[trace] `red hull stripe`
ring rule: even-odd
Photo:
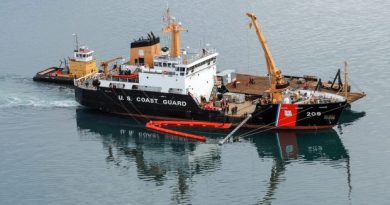
[[[296,104],[280,104],[279,107],[277,122],[277,127],[295,127],[296,125],[297,115],[298,105]]]

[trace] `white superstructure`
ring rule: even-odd
[[[85,46],[81,46],[81,47],[74,51],[73,57],[76,61],[83,62],[89,62],[93,60],[94,59],[93,55],[94,51],[92,50],[91,50]]]
[[[169,32],[172,34],[171,39],[171,48],[163,47],[160,51],[160,40],[153,33],[149,34],[147,38],[141,38],[131,43],[131,56],[129,63],[121,65],[118,69],[114,69],[104,76],[101,74],[91,75],[79,80],[74,81],[79,86],[87,80],[99,79],[99,87],[134,90],[140,90],[144,91],[190,95],[195,98],[200,102],[204,99],[208,101],[212,92],[215,83],[216,75],[216,61],[218,54],[214,49],[204,48],[196,52],[192,52],[185,50],[180,47],[180,32],[185,31],[184,27],[171,16],[168,8],[165,18],[167,19],[167,25],[163,28],[162,32]],[[90,89],[97,89],[88,82],[86,87]]]
[[[208,101],[215,83],[216,69],[216,60],[218,53],[212,50],[203,49],[201,54],[195,54],[185,56],[187,64],[184,63],[184,58],[171,58],[167,55],[159,56],[154,59],[154,67],[152,68],[145,66],[123,65],[120,67],[124,70],[129,70],[133,73],[138,73],[138,78],[130,80],[128,79],[121,79],[110,76],[106,79],[100,79],[100,87],[112,87],[128,89],[134,89],[148,91],[167,93],[186,94],[190,94],[198,100],[200,101],[202,96]]]

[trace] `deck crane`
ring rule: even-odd
[[[251,21],[249,25],[250,27],[254,26],[256,30],[256,33],[261,44],[263,49],[266,61],[268,73],[271,78],[271,90],[270,88],[272,103],[276,104],[282,102],[282,93],[289,85],[289,84],[284,78],[281,73],[281,70],[278,69],[266,42],[265,38],[261,31],[259,23],[258,23],[256,15],[253,13],[246,13],[246,14],[251,20]]]
[[[109,64],[117,61],[123,59],[123,57],[115,57],[117,58],[109,59],[111,60],[102,61],[100,65],[104,68],[104,73],[105,77],[107,77],[109,73],[108,66]]]

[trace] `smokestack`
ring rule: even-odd
[[[151,34],[153,38],[153,40],[155,40],[155,36],[153,32],[151,30]]]

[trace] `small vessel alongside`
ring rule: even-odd
[[[85,46],[78,46],[77,34],[76,37],[76,48],[73,52],[73,57],[63,61],[61,59],[61,63],[59,67],[51,67],[43,70],[37,73],[33,78],[34,81],[48,82],[52,83],[73,85],[75,79],[91,74],[97,73],[99,71],[96,64],[96,60],[93,55],[94,51],[89,49]]]
[[[304,89],[292,89],[276,66],[254,14],[247,14],[255,28],[264,52],[267,64],[267,70],[271,79],[271,86],[268,92],[251,95],[239,93],[226,93],[222,95],[217,95],[217,60],[218,54],[214,49],[204,48],[197,52],[191,52],[180,47],[180,32],[186,31],[182,24],[172,17],[168,9],[165,16],[166,25],[162,31],[171,33],[171,47],[161,47],[159,38],[152,33],[146,38],[141,38],[131,43],[130,60],[129,64],[122,65],[119,69],[106,73],[92,73],[75,80],[75,98],[81,105],[106,112],[137,117],[147,120],[158,119],[184,120],[229,123],[236,125],[245,119],[249,115],[253,116],[244,126],[249,128],[296,129],[312,129],[331,128],[337,123],[344,108],[347,104],[346,98],[339,95],[323,92]],[[133,77],[124,77],[124,72],[128,76]]]
[[[62,66],[62,60],[61,63],[59,67],[50,67],[38,72],[33,78],[34,81],[46,82],[53,83],[62,84],[73,85],[73,80],[74,78],[68,76],[65,74],[64,76],[64,73],[68,73],[67,70],[68,69],[66,65],[64,67],[60,67]]]

